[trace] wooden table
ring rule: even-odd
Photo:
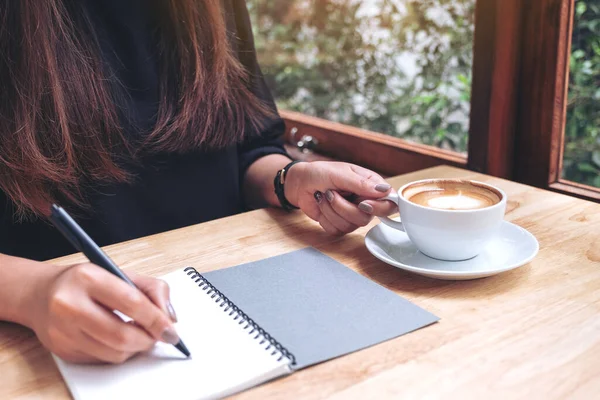
[[[108,247],[108,253],[124,268],[157,276],[190,264],[201,271],[208,271],[312,246],[441,317],[437,324],[376,346],[302,371],[238,395],[238,399],[291,398],[494,398],[527,399],[600,398],[600,205],[455,168],[438,167],[390,179],[394,187],[413,180],[430,177],[459,177],[487,181],[504,189],[509,197],[507,219],[531,231],[540,241],[540,253],[532,263],[516,270],[483,280],[453,282],[434,280],[409,274],[378,261],[364,248],[364,235],[375,223],[343,238],[328,237],[318,226],[298,212],[290,214],[277,210],[260,210]],[[43,349],[30,331],[12,324],[0,323],[0,398],[68,398],[69,394],[48,352]],[[83,261],[82,256],[74,255],[53,262],[63,264]]]

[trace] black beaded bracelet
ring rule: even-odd
[[[300,160],[296,160],[289,163],[285,167],[278,171],[275,177],[274,182],[274,187],[275,193],[281,205],[281,207],[287,211],[290,211],[298,208],[290,203],[285,196],[284,190],[284,186],[287,173],[291,167],[297,163],[301,162]]]

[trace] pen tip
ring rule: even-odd
[[[175,346],[178,350],[188,358],[192,357],[190,352],[183,342],[183,341],[180,340]]]

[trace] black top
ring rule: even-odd
[[[262,156],[274,153],[286,154],[279,139],[285,126],[279,117],[267,122],[260,138],[219,151],[207,152],[199,151],[185,155],[169,154],[158,154],[146,157],[141,165],[133,169],[135,181],[125,184],[106,184],[92,188],[86,194],[91,211],[80,211],[77,220],[99,245],[106,245],[235,214],[244,210],[241,188],[242,179],[249,165]],[[158,61],[152,39],[151,17],[145,13],[145,0],[83,0],[86,4],[101,42],[102,56],[130,95],[126,97],[128,118],[123,124],[127,136],[152,126],[158,103]],[[0,189],[0,253],[38,260],[44,260],[75,252],[68,242],[47,222],[42,220],[20,223],[15,222],[13,206]],[[232,47],[255,81],[253,85],[255,94],[265,102],[275,107],[257,63],[249,17],[244,0],[223,0],[228,27],[234,39]],[[202,246],[202,239],[198,237],[198,245]]]

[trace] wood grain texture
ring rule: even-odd
[[[236,399],[323,398],[388,398],[533,399],[596,398],[600,390],[600,205],[582,200],[450,167],[437,167],[389,179],[395,188],[407,182],[428,177],[468,178],[489,182],[505,190],[509,198],[506,218],[532,232],[540,242],[540,253],[529,265],[497,276],[479,280],[458,282],[440,281],[412,275],[384,264],[369,254],[363,243],[368,227],[341,238],[329,237],[299,212],[288,214],[278,210],[260,210],[111,246],[106,250],[123,268],[157,276],[188,265],[207,271],[256,260],[309,246],[313,246],[353,269],[441,317],[435,325],[347,356],[306,369],[238,395]],[[0,398],[68,398],[68,393],[50,357],[28,330],[5,322],[0,328]],[[75,255],[53,261],[58,265],[84,261],[81,255]]]
[[[422,169],[445,164],[461,167],[466,166],[466,157],[457,153],[417,143],[413,143],[391,136],[368,131],[358,128],[317,118],[294,112],[282,110],[280,115],[286,120],[286,138],[290,136],[289,131],[294,127],[298,129],[297,138],[307,134],[319,140],[316,151],[328,157],[361,165],[388,176],[393,176]]]
[[[588,200],[595,201],[600,203],[600,188],[595,188],[590,186],[567,180],[563,179],[559,179],[559,181],[550,185],[550,189],[562,193],[566,193],[573,196]]]

